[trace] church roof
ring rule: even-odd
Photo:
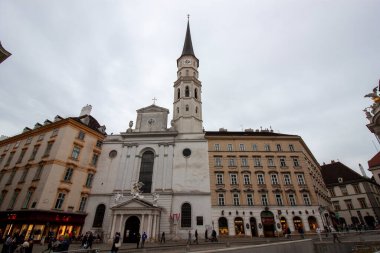
[[[343,184],[345,184],[349,182],[358,181],[363,181],[368,180],[362,176],[358,173],[353,170],[340,162],[336,162],[332,161],[332,163],[323,165],[321,166],[321,170],[322,176],[324,181],[327,186],[339,184],[338,178],[342,178],[343,180]]]
[[[147,112],[165,112],[169,113],[169,110],[165,108],[157,106],[158,105],[153,104],[151,105],[137,110],[138,113]]]
[[[187,27],[187,28],[185,40],[183,50],[181,56],[190,55],[195,57],[195,56],[192,44],[190,29],[189,25],[189,21],[188,20]]]
[[[372,167],[380,166],[380,152],[378,152],[375,156],[368,161],[368,164],[369,168],[374,168]]]

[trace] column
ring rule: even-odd
[[[141,222],[140,227],[140,234],[144,233],[143,232],[144,227],[145,223],[144,225],[145,219],[145,214],[142,214]]]
[[[153,236],[152,235],[152,215],[148,215],[148,225],[146,231],[149,237]]]
[[[119,217],[120,215],[119,229],[118,233],[119,231],[122,235],[123,233],[121,232],[122,230],[123,217],[125,216],[120,214]]]
[[[115,233],[115,228],[116,218],[115,214],[113,214],[112,219],[112,221],[111,232],[109,236],[111,237],[109,238],[113,238],[113,237]]]
[[[157,236],[157,230],[156,232],[157,224],[157,215],[154,214],[153,217],[153,223],[152,234],[151,238],[155,241],[157,241],[158,237]]]

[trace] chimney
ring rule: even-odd
[[[359,167],[361,172],[363,176],[363,177],[368,178],[362,165],[359,163]]]
[[[83,107],[79,116],[79,117],[87,115],[90,115],[92,108],[92,106],[87,104],[87,105]]]

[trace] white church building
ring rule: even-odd
[[[91,231],[103,235],[104,239],[112,238],[116,232],[121,232],[123,242],[135,242],[137,233],[147,232],[149,239],[157,240],[164,231],[167,239],[186,238],[190,229],[193,234],[196,229],[199,234],[204,234],[206,229],[211,229],[211,206],[210,183],[207,141],[204,136],[202,116],[202,86],[198,78],[198,71],[199,61],[196,57],[193,50],[189,25],[188,23],[183,51],[177,62],[177,79],[174,83],[173,100],[173,118],[168,129],[168,120],[169,110],[158,106],[154,104],[137,110],[137,118],[134,125],[131,121],[128,129],[118,135],[107,136],[103,143],[102,151],[92,189],[87,205],[88,214],[83,231]]]

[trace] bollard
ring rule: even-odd
[[[226,242],[226,247],[229,248],[230,246],[230,242]]]
[[[190,245],[187,245],[186,248],[186,252],[190,252]]]

